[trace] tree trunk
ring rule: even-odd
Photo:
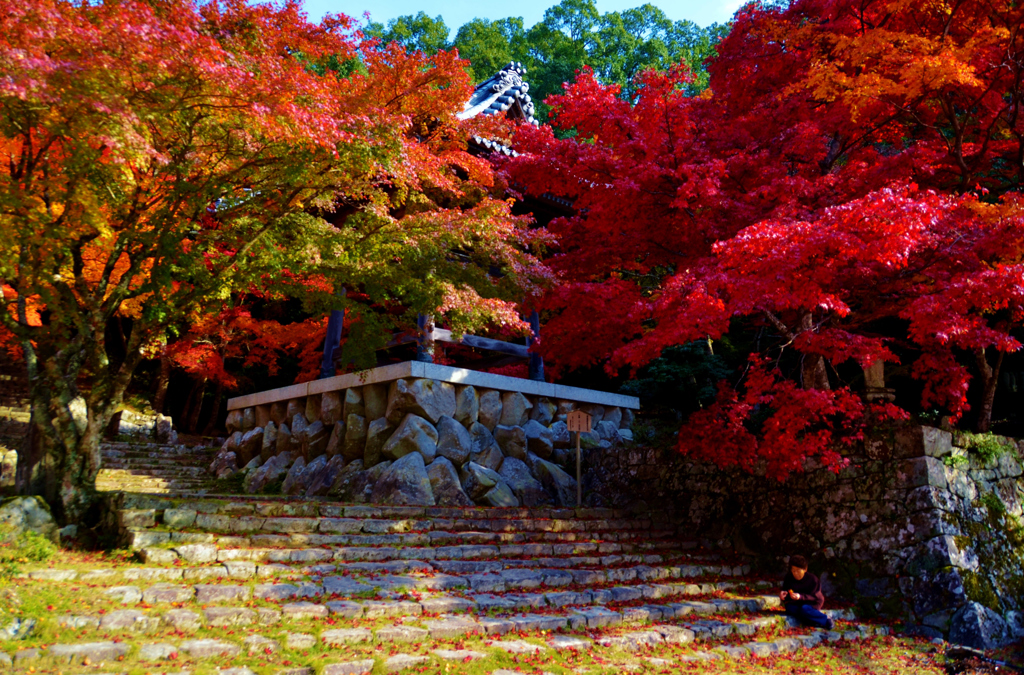
[[[57,429],[62,425],[53,421],[53,417],[34,401],[29,436],[25,444],[27,452],[19,453],[16,488],[19,494],[42,496],[49,505],[57,522],[92,525],[91,512],[97,500],[95,481],[101,466],[100,443],[103,431],[110,422],[110,413],[93,414],[83,397],[75,397],[65,408],[71,420],[71,428]],[[49,402],[51,408],[63,405],[60,394],[54,394]]]
[[[802,387],[805,389],[830,390],[830,386],[825,359],[821,355],[803,354],[801,366],[802,370],[801,375]],[[814,330],[812,313],[805,313],[801,319],[801,332]]]
[[[203,405],[203,399],[207,382],[206,377],[196,381],[189,398],[190,405],[186,418],[183,412],[184,427],[188,433],[194,433],[197,431],[199,420]]]
[[[218,426],[219,416],[219,412],[223,396],[223,385],[219,380],[215,386],[211,413],[203,430],[201,435],[208,436],[213,436]]]
[[[999,350],[995,366],[989,364],[985,349],[981,348],[975,351],[974,355],[979,372],[982,385],[982,399],[978,411],[978,415],[976,423],[976,430],[980,433],[985,433],[991,430],[992,415],[994,404],[994,400],[998,384],[999,377],[1005,353]]]
[[[156,389],[152,405],[154,411],[163,415],[171,370],[171,360],[165,355],[161,355],[160,360],[160,368],[157,379],[156,385]]]

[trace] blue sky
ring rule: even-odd
[[[432,16],[441,15],[447,26],[453,30],[474,18],[498,19],[510,16],[522,16],[527,28],[539,21],[548,7],[557,4],[557,0],[518,0],[514,2],[481,2],[477,0],[305,0],[305,7],[311,19],[318,19],[328,12],[342,13],[359,18],[368,10],[373,20],[385,23],[391,18],[423,11]],[[740,0],[648,0],[665,12],[673,20],[688,19],[702,26],[727,21],[743,2]],[[600,13],[627,9],[644,4],[644,0],[595,0]]]

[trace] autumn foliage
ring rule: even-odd
[[[0,302],[5,342],[21,349],[31,389],[34,438],[31,452],[22,452],[24,491],[43,494],[65,518],[76,520],[88,510],[100,457],[98,442],[141,361],[164,355],[196,375],[232,386],[225,359],[269,362],[271,352],[322,341],[322,319],[278,322],[259,321],[242,303],[250,298],[297,303],[310,318],[342,306],[361,330],[352,359],[364,356],[416,313],[447,309],[454,326],[506,320],[516,300],[545,282],[548,274],[533,255],[546,236],[512,213],[489,164],[467,152],[467,137],[482,130],[456,119],[472,88],[462,62],[453,51],[427,56],[365,42],[349,18],[334,15],[312,24],[294,1],[273,5],[182,0],[73,3],[56,0],[0,0]],[[111,324],[122,330],[123,344],[114,350],[108,340]]]
[[[643,73],[635,106],[586,71],[550,101],[556,127],[576,132],[564,141],[551,128],[523,129],[516,138],[523,155],[507,167],[515,183],[572,197],[576,215],[551,223],[561,245],[551,264],[567,281],[540,301],[551,316],[542,349],[548,359],[566,369],[602,364],[614,374],[643,367],[670,345],[743,333],[754,336],[750,362],[721,387],[717,401],[688,419],[679,435],[680,448],[699,457],[785,476],[811,456],[840,467],[842,443],[857,440],[866,424],[934,408],[956,420],[973,407],[978,428],[987,430],[1004,355],[1018,350],[1024,301],[1024,214],[1018,193],[1024,173],[1024,42],[1024,6],[1007,2],[910,3],[892,0],[797,0],[784,10],[747,5],[708,63],[710,90],[697,97],[687,96],[688,70]],[[901,408],[863,403],[861,369],[880,361],[916,380],[922,396]],[[602,304],[602,330],[580,320]]]

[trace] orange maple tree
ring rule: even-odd
[[[468,303],[500,310],[547,275],[530,252],[544,240],[493,193],[491,168],[466,152],[466,135],[475,131],[455,118],[471,89],[462,63],[453,52],[428,56],[364,44],[349,18],[334,15],[312,24],[294,1],[277,5],[182,0],[69,3],[58,0],[0,1],[0,151],[6,168],[0,176],[0,320],[23,354],[31,390],[32,444],[19,458],[20,491],[44,495],[63,520],[80,522],[95,501],[94,478],[100,466],[99,440],[140,361],[160,353],[170,329],[190,325],[210,339],[197,350],[190,366],[218,373],[232,334],[247,333],[256,344],[273,338],[239,311],[233,298],[252,292],[299,299],[311,315],[336,307],[338,288],[358,285],[378,303],[398,303],[408,314]],[[394,317],[369,311],[366,304],[348,301],[345,308],[362,318],[370,346],[390,332]],[[117,318],[127,327],[123,354],[112,358],[104,328]],[[208,315],[224,311],[230,320],[219,323]],[[465,320],[484,320],[478,311]]]

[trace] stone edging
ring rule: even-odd
[[[476,371],[429,363],[410,361],[375,368],[362,371],[255,393],[229,399],[227,405],[229,411],[259,405],[266,405],[323,393],[406,378],[432,379],[457,385],[471,385],[475,387],[520,393],[570,401],[639,410],[639,398],[629,396]]]

